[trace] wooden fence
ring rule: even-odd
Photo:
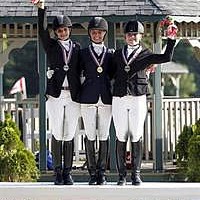
[[[179,135],[183,129],[184,125],[191,125],[195,123],[200,117],[200,98],[171,99],[162,99],[162,127],[163,145],[163,149],[164,161],[172,161],[175,157],[175,146],[177,142]],[[14,99],[5,99],[3,103],[2,107],[4,111],[12,114],[13,119],[19,126],[22,133],[22,138],[24,142],[26,147],[30,149],[34,152],[38,149],[39,135],[39,107],[37,99],[29,99],[21,101],[17,101]],[[153,160],[155,141],[155,136],[152,130],[152,123],[153,119],[151,106],[152,104],[151,100],[148,100],[148,112],[144,128],[144,160],[148,161]],[[79,161],[81,155],[84,155],[84,131],[81,118],[79,124],[77,128],[75,139],[75,160]],[[51,131],[49,123],[47,117],[47,125],[46,129],[47,139],[47,147],[51,150]]]

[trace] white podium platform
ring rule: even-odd
[[[200,183],[177,183],[171,182],[167,183],[161,182],[149,182],[143,183],[139,186],[132,186],[130,182],[125,186],[117,186],[116,183],[109,183],[105,186],[90,186],[86,183],[76,183],[71,186],[56,186],[52,183],[45,182],[29,183],[10,183],[0,182],[0,200],[200,200]]]

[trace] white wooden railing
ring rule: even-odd
[[[172,161],[175,157],[175,146],[177,142],[179,134],[180,134],[184,126],[194,124],[200,117],[200,98],[187,98],[181,99],[167,98],[162,100],[162,119],[163,151],[165,161]],[[22,132],[23,137],[22,138],[24,142],[26,147],[30,149],[34,152],[36,149],[35,141],[39,141],[39,114],[38,101],[34,99],[29,99],[19,102],[14,99],[4,99],[3,105],[1,105],[5,112],[11,113],[14,121],[18,124]],[[144,160],[148,161],[153,160],[155,140],[155,137],[152,131],[152,104],[151,100],[148,100],[148,112],[144,128]],[[80,118],[79,122],[79,126],[77,128],[77,133],[75,139],[75,159],[77,162],[80,158],[80,155],[84,154],[84,132],[82,124],[82,120]],[[46,129],[47,137],[47,145],[50,150],[51,146],[51,132],[49,124],[47,118],[47,125]]]

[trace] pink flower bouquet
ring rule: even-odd
[[[176,37],[178,29],[176,25],[174,23],[174,19],[173,21],[172,17],[168,16],[160,22],[160,26],[162,34],[163,35],[172,39],[174,39]]]
[[[36,5],[36,4],[40,3],[40,0],[31,0],[31,3]]]
[[[40,8],[44,9],[44,0],[31,0],[31,3],[38,7],[39,8]]]

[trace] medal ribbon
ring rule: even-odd
[[[107,48],[105,47],[103,47],[103,54],[101,59],[99,63],[98,61],[92,50],[91,45],[89,45],[89,50],[91,54],[93,59],[99,68],[100,67],[101,67],[103,63],[107,50]]]
[[[69,40],[69,48],[68,57],[66,53],[67,53],[67,52],[63,45],[58,41],[60,46],[61,46],[63,53],[63,57],[65,64],[65,65],[69,65],[68,64],[70,61],[72,53],[73,47],[72,42],[73,41]]]
[[[123,47],[122,51],[122,56],[124,61],[127,66],[129,66],[136,58],[142,50],[142,46],[139,46],[139,47],[129,61],[127,60],[125,54],[123,53],[125,52]]]

